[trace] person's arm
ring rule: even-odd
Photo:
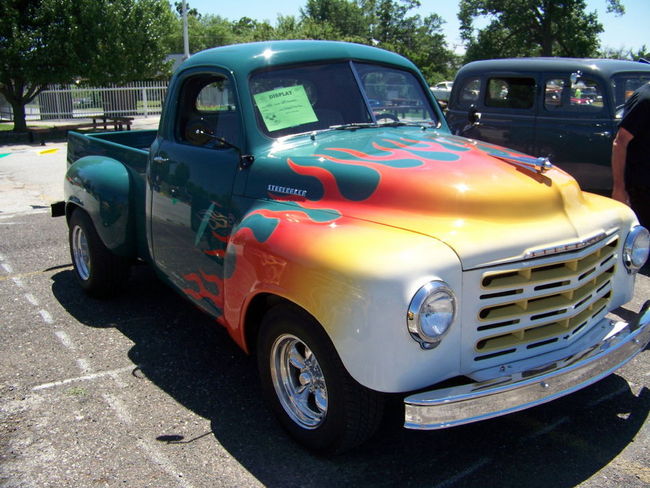
[[[612,153],[612,169],[613,185],[612,198],[621,202],[629,205],[629,199],[625,185],[625,173],[627,150],[628,144],[635,137],[629,131],[620,127],[613,142]]]

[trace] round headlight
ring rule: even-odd
[[[432,281],[418,290],[411,302],[407,316],[407,326],[412,337],[425,349],[430,349],[437,346],[450,327],[454,320],[456,307],[454,294],[446,283],[439,281]]]
[[[630,273],[635,273],[644,265],[648,258],[650,251],[650,233],[644,226],[635,226],[628,235],[623,248],[623,262]]]

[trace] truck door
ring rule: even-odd
[[[549,157],[551,162],[573,175],[584,189],[597,190],[607,190],[611,188],[611,174],[610,163],[612,142],[617,129],[603,83],[591,75],[579,76],[567,73],[546,74],[542,80],[543,88],[543,99],[538,116],[535,155]]]
[[[238,172],[243,135],[239,106],[232,81],[227,74],[192,70],[178,79],[168,100],[169,105],[157,140],[152,147],[149,180],[151,204],[150,211],[150,244],[156,266],[196,304],[217,316],[222,314],[223,305],[224,256],[233,221],[230,208],[232,191]]]

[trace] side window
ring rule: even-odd
[[[464,80],[458,95],[458,102],[460,106],[466,108],[478,102],[479,98],[481,81],[480,78],[469,78],[471,79]]]
[[[581,78],[572,83],[569,79],[559,78],[546,80],[545,87],[544,107],[548,111],[564,111],[578,113],[591,113],[603,110],[603,98],[602,89],[596,81],[586,78]]]
[[[240,117],[237,108],[237,103],[231,80],[224,76],[215,74],[201,74],[187,79],[183,84],[180,99],[177,128],[177,137],[180,142],[193,145],[218,148],[223,146],[222,139],[231,144],[239,146],[241,141]]]
[[[485,99],[485,106],[514,109],[528,109],[533,107],[535,92],[535,80],[530,78],[495,77],[488,80],[487,92]]]
[[[600,111],[603,107],[603,98],[602,91],[598,83],[587,78],[581,78],[571,85],[571,92],[570,105],[574,111]]]
[[[569,81],[560,78],[547,80],[545,84],[544,107],[546,110],[553,111],[560,109],[567,103],[567,98],[570,91],[567,86]]]

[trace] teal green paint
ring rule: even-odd
[[[331,222],[337,220],[343,216],[339,211],[331,209],[307,209],[301,206],[300,207],[300,211],[303,212],[312,220],[319,223]]]
[[[239,229],[248,228],[253,232],[255,239],[262,243],[266,242],[275,230],[279,224],[280,220],[279,218],[271,218],[258,214],[254,213],[246,217],[245,217],[239,226]]]
[[[346,199],[354,201],[361,201],[370,197],[377,188],[381,177],[379,172],[371,168],[347,163],[337,163],[325,160],[317,165],[331,173],[334,177],[340,192]]]
[[[2,153],[4,154],[0,154],[0,158],[1,158],[11,155],[11,153]]]

